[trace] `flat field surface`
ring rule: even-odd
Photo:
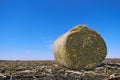
[[[52,60],[48,60],[42,61],[44,60],[24,61],[18,61],[20,60],[14,61],[4,60],[0,60],[0,80],[120,80],[120,58],[118,59],[108,59],[104,60],[102,64],[94,69],[95,70],[83,71],[85,70],[77,71],[73,70],[63,67],[59,65],[53,60],[52,62]]]

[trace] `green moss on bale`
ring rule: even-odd
[[[81,69],[87,70],[92,69],[99,65],[105,58],[107,53],[107,50],[106,45],[103,39],[98,33],[93,30],[88,28],[89,27],[82,25],[78,25],[80,26],[77,26],[71,29],[67,32],[61,36],[54,42],[53,49],[55,59],[59,64],[68,68],[78,70],[83,70]]]

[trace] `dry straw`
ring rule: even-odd
[[[55,59],[59,64],[68,68],[74,69],[77,70],[83,70],[81,69],[87,70],[92,69],[99,65],[105,58],[107,53],[107,50],[106,45],[103,39],[98,33],[84,25],[80,25],[75,27],[74,27],[67,32],[61,36],[54,42],[53,49]]]

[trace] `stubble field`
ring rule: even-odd
[[[79,71],[71,70],[66,68],[59,65],[53,60],[41,61],[42,60],[37,61],[33,60],[35,61],[18,61],[20,60],[14,61],[9,61],[1,60],[0,63],[0,80],[120,80],[120,59],[108,59],[104,60],[102,64],[94,69],[95,70],[85,71],[83,70]]]

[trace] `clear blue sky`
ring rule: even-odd
[[[107,57],[110,58],[120,58],[120,0],[0,0],[0,59],[4,59],[23,60],[21,59],[28,60],[33,60],[54,59],[52,49],[52,45],[56,38],[60,36],[60,35],[64,33],[71,28],[79,24],[86,24],[88,27],[93,29],[100,33],[106,42],[108,50],[108,54]]]

